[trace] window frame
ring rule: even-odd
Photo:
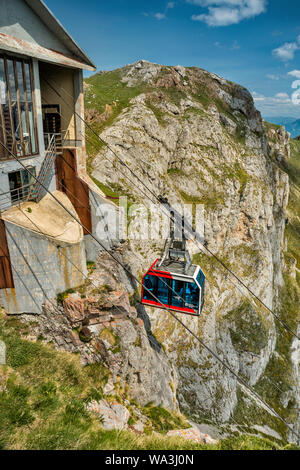
[[[16,110],[19,122],[20,130],[20,140],[22,151],[22,155],[18,155],[18,158],[23,159],[27,159],[31,157],[39,155],[39,147],[37,123],[36,103],[35,98],[35,89],[32,60],[27,58],[9,55],[2,51],[0,51],[0,59],[3,59],[5,77],[7,90],[7,99],[9,114],[10,125],[12,141],[12,145],[11,152],[17,155],[17,143],[15,135],[13,112],[11,93],[11,86],[8,71],[8,61],[12,61],[14,78],[16,93]],[[7,146],[7,133],[4,114],[3,105],[0,100],[0,138],[3,139],[4,145]],[[26,155],[23,130],[21,103],[24,103],[26,124],[28,135],[29,150]],[[20,96],[20,92],[18,70],[17,62],[21,63],[22,83],[25,101],[21,101]],[[13,160],[13,158],[7,150],[0,146],[0,161]],[[31,87],[31,99],[29,102],[28,97],[29,93],[25,67],[28,65],[30,85]],[[32,103],[32,130],[31,127],[29,109],[29,104]],[[34,136],[35,142],[35,152],[32,151],[33,147],[32,135]]]
[[[8,172],[9,187],[10,185],[10,175],[14,174],[15,173],[20,173],[21,184],[18,188],[10,189],[10,192],[11,204],[14,205],[20,202],[26,200],[26,198],[30,192],[30,188],[35,184],[31,182],[24,184],[23,177],[24,173],[27,177],[29,174],[29,179],[31,179],[31,177],[28,172],[29,169],[32,174],[36,175],[36,166],[32,165],[28,165],[27,164],[26,169],[22,167]],[[21,195],[21,197],[14,198],[14,191],[19,191],[18,195],[22,194]]]

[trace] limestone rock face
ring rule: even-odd
[[[267,127],[267,134],[269,142],[269,150],[270,154],[276,158],[280,162],[290,159],[290,133],[285,130],[284,126],[275,128],[273,127]]]
[[[167,67],[143,61],[119,69],[120,81],[129,88],[140,87],[135,95],[112,122],[100,135],[131,169],[140,181],[120,163],[104,145],[92,163],[92,175],[106,185],[118,185],[137,202],[150,206],[151,193],[142,185],[141,180],[154,194],[166,196],[170,203],[191,203],[204,204],[205,223],[204,230],[205,245],[228,265],[270,309],[280,309],[280,293],[284,286],[283,273],[283,259],[286,210],[289,198],[289,178],[277,163],[289,159],[289,134],[283,129],[266,128],[249,92],[244,88],[199,68]],[[184,317],[185,323],[238,374],[242,376],[253,386],[259,386],[272,401],[274,386],[272,365],[278,358],[276,347],[279,331],[270,312],[255,301],[251,295],[213,259],[206,254],[201,254],[200,246],[190,244],[192,254],[200,253],[195,259],[201,265],[207,276],[205,306],[201,318]],[[225,423],[233,419],[251,427],[250,408],[266,413],[237,384],[236,379],[164,311],[136,308],[147,328],[164,348],[178,375],[177,397],[182,411],[198,423],[204,417]],[[133,273],[140,278],[159,255],[164,239],[132,240],[123,248],[123,256]],[[133,357],[129,347],[127,354],[128,362],[144,364],[143,354]],[[290,393],[283,391],[279,401],[288,403],[291,399]],[[129,341],[133,341],[134,333],[130,325],[125,333]],[[291,381],[299,387],[295,373],[291,372]],[[298,409],[299,402],[296,391],[292,396]],[[276,428],[278,423],[270,418],[269,427]],[[144,380],[142,370],[136,384]],[[88,83],[96,93],[92,80]]]
[[[150,402],[172,410],[178,410],[178,405],[176,397],[177,377],[176,369],[163,351],[162,347],[152,335],[148,333],[142,320],[137,314],[136,308],[130,305],[129,294],[134,291],[128,287],[129,292],[124,290],[123,281],[126,274],[120,266],[107,255],[103,255],[99,260],[84,289],[71,294],[59,304],[54,301],[45,303],[42,315],[36,317],[36,321],[31,327],[31,339],[41,338],[47,342],[52,341],[58,349],[75,353],[80,353],[83,366],[97,362],[101,363],[109,369],[110,377],[108,382],[105,386],[104,393],[110,395],[114,393],[116,386],[126,389],[127,393],[143,407]],[[28,315],[22,315],[21,319],[26,322],[31,323],[32,317]],[[115,257],[122,261],[122,253],[114,253]],[[126,281],[130,286],[130,278]]]

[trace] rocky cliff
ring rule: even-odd
[[[102,72],[86,80],[86,103],[89,122],[97,128],[102,137],[133,171],[154,193],[166,196],[172,202],[204,204],[205,217],[204,244],[228,265],[268,307],[274,310],[294,331],[298,331],[300,290],[299,263],[299,191],[295,174],[299,176],[299,148],[293,141],[291,158],[289,133],[263,122],[250,94],[245,88],[199,68],[169,67],[141,61],[112,72]],[[195,261],[201,265],[208,278],[204,311],[199,319],[188,317],[184,318],[185,323],[237,373],[249,382],[262,397],[299,431],[300,427],[299,413],[300,395],[298,368],[300,359],[298,342],[275,321],[273,316],[243,288],[214,260],[194,245],[191,249]],[[284,425],[253,400],[237,383],[234,377],[217,362],[163,310],[145,309],[137,305],[138,315],[163,349],[176,374],[175,388],[180,409],[194,421],[215,423],[232,429],[256,431],[279,438],[294,440]],[[143,193],[144,188],[105,145],[100,146],[93,137],[88,135],[89,171],[102,190],[109,196],[127,195],[131,202],[150,203]],[[139,278],[161,252],[162,241],[144,241],[134,240],[122,246],[122,257]],[[291,203],[289,178],[295,178]]]

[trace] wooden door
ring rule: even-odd
[[[57,188],[66,194],[72,203],[82,224],[91,232],[92,230],[92,222],[90,209],[89,192],[89,187],[82,179],[77,176],[75,155],[70,149],[63,149],[62,155],[57,155],[56,160]],[[88,230],[84,230],[84,234],[88,234]]]
[[[9,288],[14,288],[14,283],[13,279],[12,272],[10,257],[7,241],[5,226],[4,220],[0,220],[0,289]]]

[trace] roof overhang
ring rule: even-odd
[[[79,63],[85,64],[85,67],[81,67],[90,70],[96,70],[96,66],[79,46],[49,9],[42,0],[24,0],[28,5],[38,16],[44,23],[47,27],[67,48],[78,59]]]
[[[54,50],[48,49],[31,42],[25,41],[15,37],[0,33],[0,50],[2,50],[39,59],[40,60],[74,68],[87,70],[94,71],[96,70],[94,66],[87,65],[87,64],[75,58]]]

